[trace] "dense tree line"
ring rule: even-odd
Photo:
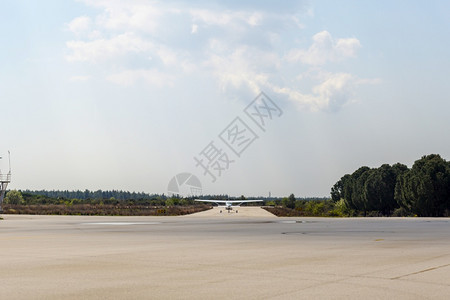
[[[377,212],[382,215],[411,215],[436,217],[441,216],[448,216],[450,211],[450,163],[436,154],[432,154],[423,157],[415,162],[411,169],[404,165],[399,163],[392,165],[385,164],[377,168],[362,167],[350,174],[344,175],[331,189],[331,197],[334,202],[342,201],[348,209],[357,213],[361,212],[365,215],[369,212]]]
[[[194,197],[185,197],[178,195],[167,196],[164,194],[157,194],[139,193],[119,190],[105,191],[99,190],[95,191],[85,190],[86,191],[50,190],[23,190],[15,191],[7,191],[7,195],[16,195],[18,191],[23,198],[23,204],[52,204],[65,203],[69,202],[73,204],[81,203],[85,204],[90,203],[96,204],[100,203],[109,204],[122,203],[150,205],[193,205],[195,198],[201,199],[230,200],[247,200],[258,199],[263,200],[265,205],[285,205],[289,202],[288,206],[292,208],[294,207],[295,198],[292,194],[289,198],[271,197],[246,197],[242,195],[238,197],[233,197],[226,194],[214,195],[202,195]],[[328,198],[309,197],[307,198],[298,198],[304,201],[315,200],[323,200]],[[262,203],[249,203],[250,206],[258,206]]]
[[[92,201],[99,200],[108,200],[110,199],[123,201],[126,200],[162,200],[164,201],[171,198],[180,200],[185,199],[193,199],[194,197],[184,197],[180,195],[176,195],[168,196],[164,194],[152,194],[140,192],[133,192],[118,190],[109,190],[105,191],[101,190],[91,191],[87,189],[83,191],[79,190],[74,191],[64,190],[20,190],[21,193],[25,195],[33,195],[55,199],[67,199],[88,200]],[[243,195],[239,197],[233,197],[226,194],[222,194],[220,195],[200,195],[195,197],[199,199],[207,199],[224,200],[228,199],[233,200],[244,199],[262,199],[266,201],[273,200],[277,200],[281,201],[281,198],[255,197],[244,197]]]
[[[112,198],[118,200],[132,200],[143,199],[148,200],[157,198],[166,200],[164,199],[168,198],[164,195],[151,194],[140,192],[133,192],[118,190],[111,190],[103,191],[101,190],[91,191],[87,189],[83,191],[79,190],[75,191],[61,190],[38,190],[32,191],[28,190],[20,191],[24,194],[27,194],[44,196],[49,198],[62,199],[94,200],[110,199]]]

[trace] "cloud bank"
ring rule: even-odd
[[[300,109],[316,111],[336,111],[353,100],[355,87],[372,82],[349,73],[327,71],[328,66],[356,58],[362,43],[355,37],[333,37],[329,31],[321,31],[310,37],[310,43],[304,46],[299,40],[307,40],[303,33],[301,17],[306,11],[304,7],[294,6],[289,2],[282,8],[274,9],[275,2],[267,1],[257,6],[243,5],[231,0],[226,6],[212,2],[196,1],[185,3],[173,1],[146,1],[136,0],[128,1],[84,0],[85,4],[98,12],[92,16],[79,16],[67,23],[65,27],[73,33],[73,39],[66,42],[67,52],[66,58],[68,62],[101,65],[105,72],[101,76],[114,84],[129,86],[142,82],[160,88],[176,86],[177,81],[188,80],[191,73],[203,73],[211,76],[219,88],[226,93],[239,93],[243,91],[256,94],[263,90],[267,93],[294,103]],[[311,81],[311,88],[306,92],[299,88],[301,81]]]

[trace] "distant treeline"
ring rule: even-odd
[[[36,191],[24,190],[20,191],[12,190],[7,192],[4,201],[4,209],[6,213],[23,214],[70,214],[93,215],[173,215],[191,213],[207,209],[212,205],[201,202],[195,202],[193,197],[182,197],[178,195],[167,196],[163,194],[152,194],[117,191],[67,191],[44,190]],[[296,198],[292,195],[288,197],[232,197],[226,195],[204,195],[196,197],[203,199],[232,200],[261,199],[263,203],[248,203],[247,206],[258,206],[263,205],[275,207],[285,207],[287,210],[275,211],[279,215],[300,216],[304,215],[325,216],[341,216],[342,214],[335,215],[329,214],[325,208],[334,207],[330,198],[311,197],[305,198]],[[325,201],[330,205],[324,206]],[[293,210],[295,206],[297,210]]]
[[[193,197],[168,196],[155,194],[145,197],[138,193],[127,193],[121,195],[123,200],[119,200],[114,197],[106,198],[100,198],[115,195],[120,197],[118,193],[105,192],[99,191],[92,193],[88,191],[77,195],[81,198],[84,196],[87,199],[77,199],[70,196],[76,196],[78,192],[58,191],[26,191],[9,190],[4,200],[4,212],[8,214],[46,214],[69,215],[179,215],[197,212],[211,208],[212,203],[195,202]],[[271,212],[279,216],[346,216],[346,212],[329,198],[325,197],[315,197],[297,198],[292,194],[288,197],[281,198],[277,197],[230,197],[226,195],[205,195],[197,197],[204,199],[230,200],[261,199],[263,203],[248,203],[247,206],[258,206],[263,205]],[[141,198],[133,198],[133,194],[137,195]],[[125,199],[126,195],[130,199]]]
[[[105,199],[127,200],[148,199],[166,199],[166,195],[151,194],[140,192],[133,192],[118,190],[110,190],[104,191],[100,190],[92,191],[86,189],[85,191],[78,190],[74,191],[64,190],[37,190],[33,191],[29,190],[21,190],[21,194],[41,195],[50,198],[61,199],[65,199],[92,200],[96,199],[100,200]]]
[[[85,203],[89,202],[102,201],[113,202],[122,201],[149,202],[144,200],[160,201],[164,202],[167,200],[171,199],[178,204],[185,203],[181,200],[192,200],[195,198],[201,199],[230,200],[260,199],[269,204],[276,205],[280,205],[284,198],[280,197],[247,197],[243,196],[237,197],[233,197],[226,194],[212,195],[201,195],[193,197],[192,196],[184,197],[180,195],[151,194],[142,192],[133,192],[118,190],[109,190],[105,191],[101,190],[91,191],[87,189],[83,191],[79,190],[74,191],[64,190],[30,190],[19,190],[26,200],[31,200],[31,198],[40,199],[46,199],[54,202],[60,200],[84,200]],[[305,201],[330,199],[326,197],[306,197],[304,198],[297,198]]]
[[[331,196],[333,201],[345,206],[350,215],[364,214],[390,216],[410,216],[415,215],[425,217],[449,216],[450,212],[450,163],[436,154],[432,154],[423,157],[415,162],[411,169],[404,165],[399,163],[392,165],[385,164],[377,168],[361,167],[351,174],[344,175],[331,189]]]

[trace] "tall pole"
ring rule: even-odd
[[[2,181],[0,183],[1,187],[0,188],[1,188],[0,197],[0,213],[3,213],[3,201],[5,194],[8,183],[9,182],[3,181],[3,178]]]
[[[11,172],[10,155],[10,151],[8,151],[9,159],[9,172],[5,175],[2,174],[0,170],[0,213],[4,212],[3,211],[3,201],[6,191],[9,181],[10,183],[11,177]]]

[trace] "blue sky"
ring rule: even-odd
[[[410,165],[424,154],[437,153],[450,160],[448,79],[450,74],[450,5],[447,1],[270,1],[125,1],[87,0],[83,1],[3,1],[0,7],[0,95],[3,129],[0,153],[3,157],[11,149],[14,179],[9,187],[20,189],[114,189],[166,194],[168,181],[178,173],[188,172],[197,176],[202,183],[204,193],[240,195],[271,195],[327,196],[331,186],[343,175],[363,165],[376,167],[384,163],[400,162]],[[238,157],[220,140],[219,135],[238,116],[259,137]],[[243,111],[262,90],[283,111],[281,116],[273,116],[263,132]],[[217,169],[215,183],[194,161],[211,141],[233,162],[219,174]],[[4,158],[0,163],[3,173],[8,169]]]

